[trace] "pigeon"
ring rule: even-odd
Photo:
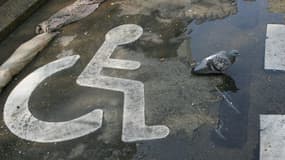
[[[192,69],[192,73],[195,74],[223,74],[225,70],[226,70],[235,62],[236,58],[236,57],[240,55],[238,51],[237,50],[233,50],[229,52],[223,51],[221,51],[217,53],[205,58],[193,68]]]

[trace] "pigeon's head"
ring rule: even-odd
[[[231,50],[230,52],[227,52],[227,54],[231,62],[234,63],[236,59],[236,57],[240,55],[239,51],[235,50]]]
[[[239,51],[237,50],[231,50],[229,53],[229,55],[236,57],[240,55]]]

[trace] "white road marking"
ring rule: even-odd
[[[19,83],[9,96],[6,102],[4,109],[4,120],[6,124],[10,131],[19,137],[26,140],[45,143],[52,142],[57,142],[69,140],[83,136],[95,131],[101,127],[102,123],[102,118],[103,114],[102,110],[95,110],[85,115],[75,119],[69,121],[61,122],[48,122],[42,121],[34,117],[30,111],[28,105],[30,97],[32,93],[40,83],[48,77],[55,73],[71,67],[75,64],[80,57],[78,55],[66,57],[50,63],[38,69],[32,73]]]
[[[285,160],[285,115],[261,115],[260,118],[260,160]],[[268,70],[281,70],[285,71],[285,25],[281,24],[267,24],[267,35],[265,53],[265,64],[264,68]]]
[[[160,125],[154,126],[146,126],[145,121],[145,112],[144,89],[144,83],[137,81],[124,79],[105,76],[101,75],[101,72],[104,67],[110,68],[132,70],[140,68],[140,63],[135,61],[110,59],[110,58],[116,47],[120,45],[127,44],[133,42],[139,38],[143,34],[143,29],[139,26],[131,24],[127,24],[115,28],[110,31],[106,34],[106,40],[90,62],[78,78],[77,83],[82,86],[98,88],[110,90],[123,92],[124,94],[123,128],[122,131],[122,141],[127,142],[139,141],[144,140],[150,140],[162,138],[166,137],[169,133],[168,127]]]
[[[260,160],[284,160],[285,158],[285,115],[260,115]]]
[[[264,68],[267,70],[285,70],[285,25],[277,24],[268,24],[267,27],[267,35],[265,51],[265,64]]]
[[[145,112],[144,89],[144,85],[142,82],[131,80],[105,76],[101,75],[101,72],[104,67],[110,68],[132,70],[140,68],[140,63],[135,61],[126,60],[110,59],[110,57],[117,46],[133,42],[139,38],[143,33],[143,29],[139,26],[130,24],[117,27],[113,29],[106,34],[106,40],[78,78],[77,83],[82,86],[105,89],[113,91],[119,91],[124,93],[124,105],[123,118],[122,141],[127,142],[132,142],[136,141],[157,139],[166,137],[169,133],[169,128],[163,125],[149,126],[145,125]],[[42,81],[55,73],[63,70],[69,68],[74,65],[79,58],[78,55],[63,58],[50,63],[36,70],[19,83],[9,96],[4,108],[4,120],[11,132],[21,138],[31,141],[46,143],[51,142],[57,142],[69,140],[83,136],[95,131],[102,126],[103,112],[101,109],[95,110],[85,115],[70,121],[62,122],[48,122],[42,121],[34,117],[29,110],[28,104],[31,94]]]

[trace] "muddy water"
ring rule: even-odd
[[[283,23],[283,15],[267,13],[267,4],[265,0],[248,2],[239,0],[237,14],[224,19],[206,22],[198,25],[194,24],[187,25],[192,19],[185,16],[183,20],[169,19],[160,19],[155,11],[148,14],[123,15],[118,4],[112,5],[111,1],[104,3],[97,12],[77,23],[72,24],[62,29],[61,35],[22,72],[4,91],[0,98],[0,103],[2,107],[12,88],[29,73],[39,67],[56,59],[64,53],[81,55],[81,60],[72,68],[52,76],[41,84],[32,95],[30,103],[30,110],[37,118],[47,121],[63,121],[72,119],[87,113],[96,108],[101,108],[105,111],[103,126],[100,130],[87,136],[67,142],[48,144],[33,143],[19,139],[8,131],[1,119],[0,122],[0,159],[47,160],[77,159],[84,160],[113,160],[117,159],[128,160],[171,160],[175,159],[188,160],[218,160],[222,159],[245,160],[258,160],[258,113],[283,113],[282,105],[284,104],[283,91],[283,73],[265,72],[263,68],[264,47],[266,23]],[[130,72],[106,69],[103,73],[112,76],[138,80],[145,83],[146,113],[147,124],[163,124],[169,126],[171,130],[170,136],[165,139],[138,143],[124,143],[120,141],[122,113],[123,93],[80,87],[75,84],[75,80],[103,41],[105,33],[112,28],[123,23],[134,23],[143,26],[145,33],[141,39],[133,44],[118,48],[112,57],[117,58],[139,60],[143,66],[135,72]],[[228,76],[210,76],[200,77],[190,75],[190,63],[217,51],[237,49],[242,53],[236,64],[228,72]],[[0,45],[1,52],[0,57],[1,62],[22,42],[34,36],[34,26],[62,7],[71,2],[67,0],[51,0],[4,41]],[[233,111],[215,89],[216,85],[223,93],[227,93],[234,105],[240,111],[240,115]],[[69,42],[61,43],[67,37],[75,37]]]

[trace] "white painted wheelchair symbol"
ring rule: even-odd
[[[130,70],[134,70],[140,68],[140,63],[135,61],[112,59],[110,57],[117,46],[127,44],[135,41],[142,35],[143,29],[139,26],[132,24],[126,24],[113,29],[106,34],[105,41],[92,59],[77,79],[77,85],[116,91],[124,92],[123,126],[122,131],[122,141],[129,142],[165,138],[169,133],[168,127],[162,125],[148,126],[145,123],[145,112],[144,89],[144,83],[137,81],[105,76],[100,74],[103,68],[109,68]],[[31,141],[40,142],[44,143],[65,141],[77,138],[93,132],[97,130],[102,126],[103,116],[103,111],[98,109],[78,118],[69,121],[61,122],[50,122],[42,121],[34,117],[30,111],[28,105],[31,94],[40,83],[47,78],[58,72],[71,67],[80,59],[79,55],[76,55],[63,58],[50,63],[38,69],[26,77],[23,81],[19,83],[11,93],[8,98],[4,108],[4,120],[10,131],[19,137]]]

